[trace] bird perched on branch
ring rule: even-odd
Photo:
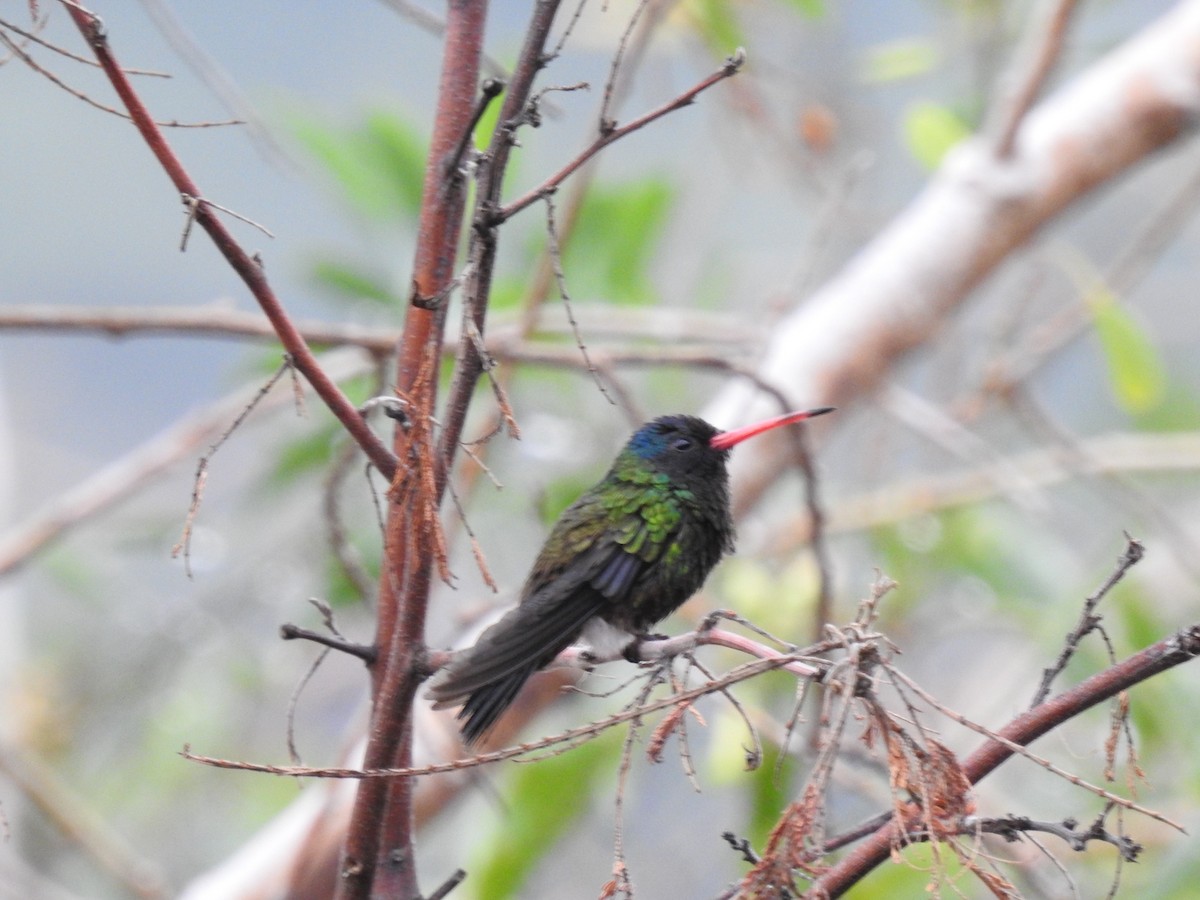
[[[695,594],[719,559],[733,548],[734,532],[730,509],[726,463],[732,446],[767,430],[830,412],[828,407],[784,415],[725,433],[700,418],[682,415],[661,416],[637,429],[604,477],[563,512],[542,549],[523,588],[518,605],[489,627],[472,647],[459,654],[433,681],[428,695],[439,709],[464,703],[458,716],[465,743],[474,744],[491,728],[533,673],[547,665],[564,649],[581,639],[599,652],[619,652]]]

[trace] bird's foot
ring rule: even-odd
[[[661,641],[669,639],[668,635],[656,633],[644,633],[635,636],[624,649],[622,654],[627,661],[637,664],[647,662],[642,657],[641,648],[644,643],[657,641]]]

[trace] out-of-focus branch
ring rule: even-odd
[[[152,482],[171,467],[201,451],[257,394],[259,385],[249,385],[201,410],[187,416],[49,502],[41,509],[0,536],[0,577],[26,563],[32,556],[73,528],[107,511]],[[369,364],[357,351],[345,350],[323,355],[321,365],[332,379],[343,380],[369,368]],[[260,412],[292,404],[295,396],[289,391],[277,391],[265,397],[259,407]]]
[[[1009,158],[997,158],[991,142],[977,137],[954,148],[930,185],[835,277],[778,324],[758,374],[779,387],[798,403],[845,405],[875,387],[907,353],[933,339],[943,322],[1004,259],[1062,212],[1099,185],[1121,175],[1187,131],[1200,104],[1200,56],[1193,51],[1200,38],[1200,0],[1186,0],[1033,108],[1021,121]],[[767,435],[730,463],[737,511],[753,506],[788,458],[787,441]],[[705,417],[723,427],[766,414],[770,401],[735,383],[723,391],[707,409]]]
[[[119,338],[156,334],[221,338],[278,338],[268,319],[259,314],[237,310],[216,303],[199,307],[105,307],[16,305],[0,308],[0,330],[99,332]],[[761,339],[761,331],[734,316],[674,308],[616,309],[609,306],[581,305],[574,315],[592,339],[629,340],[640,345],[638,352],[621,350],[607,361],[671,359],[675,353],[692,351],[698,343],[710,345],[710,355],[718,355],[716,347],[732,348],[721,352],[744,352]],[[354,345],[374,353],[391,353],[402,331],[392,326],[365,326],[348,323],[298,319],[295,324],[310,344],[331,346]],[[534,332],[555,336],[569,332],[565,324],[552,322],[538,323],[536,330],[524,324],[522,315],[499,314],[486,337],[488,350],[497,356],[521,356],[524,346],[536,346]],[[544,357],[558,359],[557,343],[548,344]],[[457,343],[457,331],[448,326],[447,346]]]
[[[1032,105],[1060,56],[1070,18],[1077,4],[1077,0],[1043,0],[1041,14],[1034,17],[1034,22],[1025,39],[1023,52],[1019,52],[1012,71],[1007,77],[1011,82],[1010,89],[994,110],[994,126],[984,128],[995,134],[995,153],[1000,158],[1010,157],[1021,121]]]
[[[116,878],[134,896],[151,900],[168,897],[170,893],[163,874],[156,865],[143,858],[114,831],[112,823],[105,820],[70,789],[55,773],[36,758],[16,748],[0,745],[0,769],[38,809],[45,818],[68,840],[77,846],[101,868]]]
[[[1005,469],[1019,473],[1023,484],[1035,489],[1090,475],[1102,476],[1117,473],[1200,472],[1200,432],[1157,433],[1121,433],[1097,436],[1080,442],[1085,453],[1081,463],[1060,447],[1040,448],[1004,458]],[[1002,479],[990,465],[937,475],[920,477],[856,495],[840,497],[828,510],[827,530],[836,533],[864,530],[894,524],[918,516],[1005,496]],[[788,554],[808,541],[811,527],[806,517],[794,518],[778,528],[771,539],[767,551],[773,554]]]

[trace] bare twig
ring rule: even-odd
[[[1085,600],[1077,625],[1066,637],[1062,651],[1053,665],[1043,671],[1042,678],[1030,707],[1037,707],[1048,696],[1054,679],[1064,670],[1084,637],[1096,628],[1100,620],[1095,614],[1095,609],[1100,602],[1124,576],[1144,556],[1144,545],[1126,534],[1126,547],[1114,570],[1098,590]]]
[[[325,647],[309,665],[297,683],[289,697],[286,709],[286,741],[288,756],[292,763],[296,765],[302,764],[302,759],[297,748],[295,737],[295,716],[300,697],[311,679],[321,667],[332,648]],[[290,627],[285,625],[284,629]]]
[[[341,492],[343,485],[357,458],[357,445],[347,441],[341,445],[326,475],[322,489],[322,507],[329,547],[341,571],[363,602],[371,602],[374,596],[374,585],[371,575],[364,566],[362,558],[347,532],[341,509]]]
[[[465,880],[467,873],[462,869],[458,869],[436,889],[425,898],[425,900],[442,900],[449,895],[452,890]]]
[[[200,458],[194,479],[191,500],[180,539],[173,547],[171,553],[172,557],[183,555],[185,571],[189,578],[192,577],[190,554],[192,529],[202,503],[210,460],[227,440],[241,425],[258,404],[268,395],[274,386],[292,366],[291,360],[285,356],[285,360],[278,370],[271,376],[233,421]]]
[[[622,34],[610,64],[610,72],[606,82],[599,116],[598,129],[601,135],[611,132],[617,124],[610,116],[610,110],[618,77],[627,46],[640,18],[650,4],[650,0],[639,0]]]
[[[312,777],[342,779],[357,779],[404,778],[457,771],[527,755],[532,752],[579,739],[590,740],[612,727],[708,694],[718,692],[731,685],[783,667],[794,659],[786,656],[781,658],[758,659],[738,666],[716,680],[648,703],[641,707],[621,711],[596,722],[570,729],[548,737],[467,758],[418,767],[352,769],[333,767],[279,766],[217,758],[192,753],[189,746],[184,747],[180,755],[191,761],[214,767],[294,777]]]
[[[445,162],[445,168],[448,176],[452,173],[458,171],[462,165],[472,141],[474,130],[480,121],[493,100],[503,92],[505,85],[503,81],[495,78],[488,78],[483,81],[475,107],[459,141],[450,157]]]
[[[743,860],[753,865],[758,863],[760,859],[751,846],[749,840],[745,838],[738,838],[733,832],[727,831],[722,833],[721,837],[729,844],[731,848],[741,854]]]
[[[296,626],[286,622],[280,629],[280,637],[284,640],[307,640],[356,657],[369,664],[373,663],[377,657],[377,652],[374,647],[350,641],[338,635],[326,635]]]
[[[736,74],[745,63],[745,53],[740,49],[729,57],[721,68],[672,100],[624,125],[602,131],[593,143],[565,166],[537,187],[494,212],[494,223],[499,224],[539,200],[553,193],[562,182],[608,145],[666,115],[693,103],[698,95],[718,83]]]
[[[984,729],[989,738],[982,746],[963,761],[962,769],[973,785],[980,781],[1022,747],[1069,719],[1127,689],[1168,669],[1191,661],[1200,655],[1200,625],[1192,625],[1089,678],[1072,689],[1050,698],[1039,706],[1022,714],[994,733]],[[879,828],[865,841],[836,863],[813,883],[812,889],[817,895],[840,896],[845,890],[886,859],[891,851],[896,834],[891,824]],[[1101,796],[1115,800],[1122,806],[1130,807],[1130,802],[1097,788],[1088,788]],[[1173,827],[1177,827],[1158,812],[1138,810]],[[1063,773],[1068,780],[1075,780],[1075,776]]]
[[[11,31],[60,55],[88,66],[99,68],[99,63],[93,59],[89,59],[43,39],[34,33],[23,29],[3,19],[0,19],[0,28]],[[131,75],[154,77],[168,79],[172,77],[171,73],[139,68],[125,68],[124,73]]]
[[[613,890],[605,892],[610,896],[621,896],[632,899],[633,893],[624,847],[624,817],[625,795],[632,763],[633,748],[643,725],[641,717],[629,719],[627,732],[623,741],[618,769],[617,788],[614,801],[613,850]],[[659,666],[645,682],[634,699],[627,706],[628,710],[644,707],[653,689],[664,681],[664,672],[669,663]]]
[[[1019,755],[1057,776],[1114,804],[1145,815],[1182,832],[1183,827],[1159,813],[1090,783],[1029,750],[1021,743],[975,722],[947,707],[905,675],[892,667],[888,667],[889,674],[903,683],[924,701],[944,715],[961,725],[996,742],[1011,753]]]
[[[97,101],[84,92],[71,86],[52,72],[42,66],[4,33],[0,30],[0,42],[5,45],[30,68],[47,79],[60,88],[95,108],[122,118],[132,120],[133,116],[120,110]],[[174,120],[164,121],[153,120],[156,126],[182,128],[206,128],[245,124],[239,120],[213,121],[185,123]],[[123,78],[130,70],[120,69]]]
[[[180,197],[186,211],[185,224],[181,235],[180,246],[180,251],[185,252],[192,225],[196,220],[198,211],[202,205],[216,209],[252,226],[267,236],[273,239],[275,235],[263,225],[233,210],[202,197],[191,196],[185,193]]]
[[[573,312],[571,299],[567,287],[565,274],[563,270],[553,200],[551,195],[547,194],[544,199],[546,205],[547,235],[547,252],[566,314],[569,323],[582,359],[601,393],[610,404],[617,404],[606,388],[589,354]]]
[[[246,125],[256,147],[274,164],[293,162],[280,145],[249,98],[227,71],[195,40],[165,0],[139,0],[153,23],[175,52],[233,117]]]

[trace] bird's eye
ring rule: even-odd
[[[680,437],[675,439],[671,444],[672,449],[678,451],[684,451],[688,450],[692,447],[693,443],[691,439],[686,437]]]

